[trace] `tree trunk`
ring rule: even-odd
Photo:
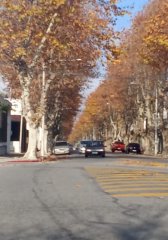
[[[110,124],[113,131],[113,138],[116,139],[117,137],[117,126],[115,125],[111,115],[110,116]]]
[[[28,143],[28,147],[27,151],[24,156],[25,159],[28,160],[36,160],[37,158],[37,153],[36,155],[37,151],[37,127],[30,125],[29,126],[29,132]]]

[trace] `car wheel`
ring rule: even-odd
[[[102,157],[105,158],[105,154],[102,154]]]
[[[114,151],[116,150],[112,150],[112,153],[116,152]]]
[[[85,154],[85,158],[88,158],[88,155]]]

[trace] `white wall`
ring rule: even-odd
[[[18,141],[11,141],[10,144],[10,152],[16,153],[20,153],[20,142]]]

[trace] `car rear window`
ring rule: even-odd
[[[129,146],[133,146],[137,147],[141,146],[137,143],[130,143]]]
[[[60,141],[62,142],[57,142],[56,141],[55,146],[64,146],[69,144],[65,141]]]
[[[125,144],[123,142],[119,141],[115,141],[114,144]]]
[[[90,144],[92,142],[90,141],[81,141],[80,144],[85,146]]]
[[[102,141],[91,141],[88,146],[93,147],[103,147],[104,145]]]

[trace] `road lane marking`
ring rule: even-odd
[[[163,193],[157,192],[159,193],[152,192],[148,193],[134,193],[120,194],[113,194],[110,196],[118,198],[129,197],[168,197],[168,193]]]
[[[168,167],[168,163],[158,162],[150,161],[150,162],[142,160],[127,160],[123,159],[123,160],[118,162],[118,163],[124,165],[122,164],[129,166],[127,165],[136,166],[148,166],[162,168],[166,168]]]
[[[105,187],[112,186],[116,188],[121,187],[126,187],[130,186],[128,187],[133,187],[133,188],[137,186],[137,183],[138,183],[138,186],[149,186],[153,187],[153,185],[156,186],[164,186],[166,185],[167,187],[168,183],[167,182],[165,183],[155,182],[151,182],[145,183],[147,182],[142,182],[129,183],[131,182],[122,183],[118,182],[117,185],[115,182],[115,184],[112,182],[102,183],[102,182],[100,183],[102,187]]]
[[[135,197],[133,196],[142,197],[157,197],[168,196],[168,174],[164,173],[149,171],[151,170],[140,170],[120,169],[122,168],[117,169],[101,168],[89,167],[85,169],[87,170],[87,172],[93,177],[94,177],[97,182],[102,189],[107,193],[114,197]]]
[[[151,190],[158,191],[158,190],[160,191],[164,190],[168,190],[168,186],[166,187],[160,187],[158,188],[157,186],[157,188],[153,186],[153,188],[149,187],[141,187],[140,186],[132,188],[128,187],[130,188],[116,189],[112,187],[104,187],[104,190],[110,192],[108,193],[115,192],[128,192],[133,190],[136,191],[146,191],[150,192]]]

